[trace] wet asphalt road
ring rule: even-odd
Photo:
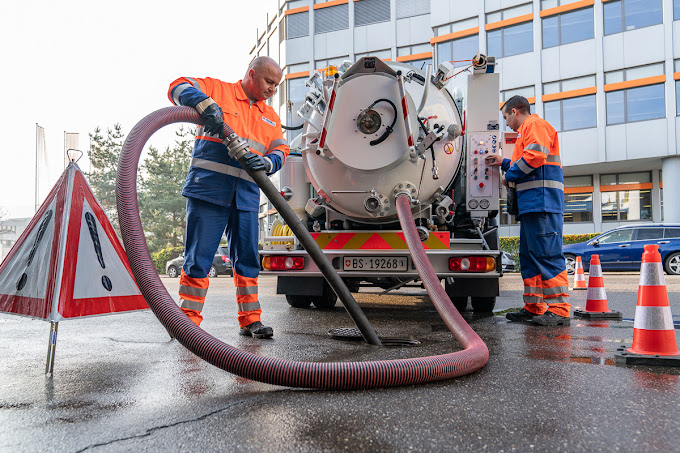
[[[465,317],[489,347],[490,357],[486,366],[472,375],[429,385],[360,391],[328,391],[289,389],[246,380],[210,366],[170,339],[151,311],[60,322],[54,377],[43,375],[49,326],[46,322],[0,314],[0,452],[56,451],[161,451],[165,452],[220,451],[615,451],[680,451],[680,368],[614,365],[614,351],[622,344],[631,345],[633,330],[632,322],[595,322],[573,319],[570,327],[538,327],[507,322],[503,316],[480,316],[466,312]],[[332,340],[326,333],[331,328],[353,326],[341,305],[330,311],[290,308],[283,297],[275,295],[275,279],[262,278],[260,290],[265,322],[275,328],[274,340],[259,340],[238,336],[231,279],[223,277],[213,279],[204,314],[204,329],[229,344],[265,356],[306,361],[370,360],[435,355],[460,349],[420,287],[406,289],[398,295],[378,296],[375,290],[362,289],[357,299],[380,336],[418,339],[419,346],[377,348],[360,343]],[[610,309],[621,311],[625,319],[634,317],[638,279],[637,274],[605,274]],[[502,280],[502,294],[497,303],[498,310],[520,307],[522,284],[518,274],[507,274]],[[680,322],[680,277],[667,277],[674,322]],[[572,292],[572,305],[585,307],[586,291]],[[174,294],[179,281],[163,279]]]

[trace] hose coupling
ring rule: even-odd
[[[248,151],[248,143],[242,138],[236,134],[232,133],[227,136],[222,142],[228,147],[228,153],[230,157],[237,160],[244,156]]]

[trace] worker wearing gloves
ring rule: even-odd
[[[193,107],[199,112],[206,125],[198,128],[189,171],[182,193],[187,199],[187,221],[185,243],[185,259],[180,280],[180,306],[184,313],[199,326],[203,318],[201,314],[209,284],[207,276],[223,233],[227,236],[233,269],[240,334],[262,339],[273,336],[273,328],[262,325],[257,282],[260,268],[258,254],[258,218],[260,189],[237,160],[230,158],[221,136],[225,122],[250,145],[244,164],[251,170],[262,170],[270,175],[281,169],[290,150],[283,137],[279,116],[264,102],[273,95],[282,77],[281,67],[270,57],[258,57],[251,62],[244,79],[232,84],[210,78],[179,78],[170,84],[168,95],[173,104]]]
[[[568,282],[565,261],[562,251],[562,241],[564,198],[563,172],[561,164],[557,133],[549,123],[530,112],[530,106],[526,98],[514,95],[500,109],[508,126],[519,134],[513,152],[512,159],[504,159],[498,155],[490,156],[487,161],[488,165],[501,167],[505,172],[503,183],[515,182],[520,225],[520,245],[519,254],[521,271],[524,282],[524,306],[521,311],[505,315],[511,321],[528,321],[540,325],[570,325],[570,305],[567,301],[568,296]]]

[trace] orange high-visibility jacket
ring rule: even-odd
[[[517,197],[519,215],[530,212],[546,212],[563,214],[564,208],[564,185],[557,131],[547,122],[533,113],[522,124],[518,130],[518,138],[515,144],[512,159],[504,159],[502,169],[506,172],[505,177],[507,181],[516,183]]]
[[[200,102],[210,97],[221,107],[225,123],[229,125],[237,135],[247,140],[251,151],[269,158],[273,166],[270,174],[279,170],[283,165],[290,151],[286,141],[283,137],[280,120],[274,109],[261,100],[252,104],[244,92],[240,82],[228,83],[213,78],[193,78],[183,77],[171,82],[169,89],[168,96],[174,104],[194,107]],[[227,149],[218,136],[206,134],[202,127],[198,127],[189,173],[183,189],[182,195],[229,207],[235,205],[237,209],[249,211],[258,211],[260,196],[259,188],[237,161],[229,157]]]

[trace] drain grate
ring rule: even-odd
[[[348,341],[363,341],[363,338],[359,329],[355,328],[336,328],[328,331],[328,334],[334,339]],[[388,338],[379,337],[384,346],[409,346],[420,345],[421,341],[410,339]]]

